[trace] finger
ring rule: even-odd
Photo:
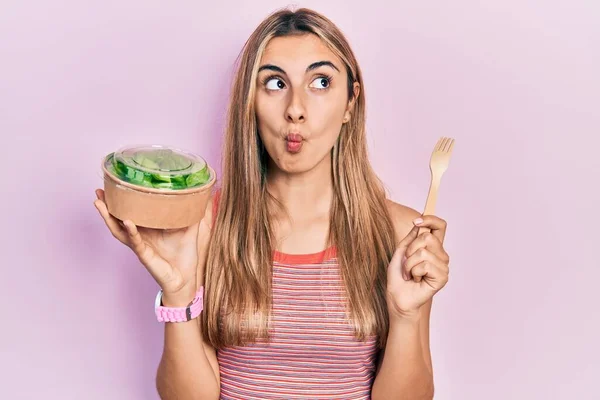
[[[447,226],[447,222],[444,220],[434,215],[422,215],[413,221],[413,225],[420,227],[428,228],[433,235],[435,236],[443,243],[446,232]]]
[[[130,247],[142,262],[146,265],[149,260],[153,257],[153,249],[145,243],[140,234],[137,227],[134,223],[129,220],[123,221],[128,237]]]
[[[442,274],[436,266],[429,262],[425,261],[416,265],[411,271],[414,278],[415,282],[421,282],[425,277],[429,278],[434,281],[440,281],[441,283],[442,278]]]
[[[423,278],[424,277],[430,273],[431,268],[431,264],[425,261],[423,261],[418,264],[411,269],[411,273],[413,278],[415,282],[420,282]]]
[[[104,190],[100,189],[96,189],[95,193],[96,193],[97,198],[103,202],[106,206],[105,194]],[[116,221],[123,230],[125,232],[124,226],[122,221],[118,219],[115,218]]]
[[[418,227],[413,227],[405,237],[398,243],[395,251],[390,262],[390,264],[404,261],[401,259],[404,255],[408,246],[417,236]]]
[[[171,265],[158,254],[157,254],[152,246],[147,244],[142,237],[140,230],[141,229],[143,233],[146,229],[150,231],[155,229],[149,228],[138,228],[131,220],[124,220],[123,223],[127,231],[130,243],[130,246],[143,265],[148,271],[154,279],[158,282],[161,287],[164,287],[164,282],[170,282],[173,278],[174,274],[174,270]]]
[[[405,260],[403,267],[403,273],[409,277],[413,276],[412,271],[416,266],[423,262],[427,262],[438,267],[442,270],[446,270],[447,268],[446,264],[436,256],[436,255],[425,248],[420,248],[412,255]]]
[[[116,239],[117,239],[128,246],[128,236],[126,231],[123,226],[119,223],[120,221],[114,217],[109,213],[105,203],[100,199],[93,202],[96,208],[100,214],[109,230]]]
[[[421,282],[421,280],[426,279],[426,283],[431,287],[436,290],[441,289],[448,281],[449,276],[448,271],[443,269],[436,265],[426,261],[421,263],[414,267],[412,271],[416,278],[415,279],[416,282]]]
[[[100,189],[96,189],[96,194],[99,200],[101,200],[106,206],[105,194],[104,190]],[[121,227],[123,232],[126,232],[125,227],[123,223],[124,222],[119,219],[115,218],[114,219],[119,226]]]
[[[103,202],[105,201],[104,196],[104,191],[101,189],[96,189],[95,192],[97,199],[102,200]]]
[[[410,244],[411,243],[417,238],[419,226],[414,226],[404,238],[398,243],[397,248],[398,249],[402,249],[402,251],[406,251],[406,250]]]
[[[410,243],[406,251],[406,257],[409,257],[414,254],[417,250],[421,248],[425,248],[438,256],[442,261],[448,262],[449,258],[442,244],[438,238],[434,234],[429,232],[425,232],[420,234],[412,243]]]
[[[141,236],[137,227],[131,220],[125,220],[123,223],[128,234],[130,246],[141,262],[149,271],[154,278],[158,281],[164,280],[170,274],[169,270],[164,263],[152,262],[160,258],[156,254],[152,246],[147,245]]]
[[[407,248],[413,240],[417,237],[418,227],[414,226],[411,230],[398,244],[390,262],[388,268],[400,268],[402,275],[405,280],[410,279],[406,276],[402,266],[406,258],[405,255]]]

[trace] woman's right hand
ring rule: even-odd
[[[171,303],[186,303],[184,304],[164,304],[171,306],[184,306],[192,300],[198,286],[197,277],[198,273],[203,273],[204,265],[209,239],[210,229],[204,220],[189,227],[175,230],[169,230],[138,227],[129,220],[122,221],[109,214],[102,189],[96,189],[97,199],[94,204],[113,236],[122,243],[131,248],[141,262],[163,290],[163,299]],[[199,259],[203,265],[199,265]]]

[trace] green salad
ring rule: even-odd
[[[208,182],[211,177],[207,163],[200,159],[192,159],[167,148],[154,149],[144,148],[145,149],[129,150],[109,154],[106,161],[108,170],[124,181],[137,185],[151,188],[177,190],[192,188],[200,186]]]

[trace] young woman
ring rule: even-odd
[[[277,11],[260,24],[243,48],[233,86],[225,138],[221,186],[212,198],[202,223],[175,232],[138,228],[129,221],[119,222],[107,213],[102,190],[97,190],[96,206],[113,235],[134,251],[163,290],[162,303],[165,307],[186,307],[199,290],[204,290],[203,309],[199,317],[186,322],[166,322],[164,349],[157,375],[157,387],[162,399],[427,399],[433,397],[433,376],[429,344],[429,321],[432,297],[447,283],[449,257],[442,245],[447,224],[437,216],[425,215],[387,199],[383,188],[368,162],[365,133],[365,98],[361,72],[347,40],[333,23],[313,10]],[[418,227],[428,228],[419,236]]]

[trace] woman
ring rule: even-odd
[[[346,40],[335,25],[317,12],[302,9],[277,11],[260,24],[244,47],[233,87],[226,132],[221,187],[209,203],[203,222],[184,230],[165,232],[135,227],[130,221],[119,222],[107,213],[101,189],[95,204],[114,236],[131,248],[162,288],[164,307],[186,307],[200,288],[204,290],[204,309],[199,317],[186,322],[166,323],[164,352],[157,374],[157,388],[162,398],[241,399],[289,398],[324,399],[424,399],[433,397],[433,377],[429,345],[429,320],[432,296],[447,283],[449,258],[442,244],[446,229],[445,221],[389,201],[368,160],[365,133],[365,95],[360,68]],[[428,229],[418,237],[419,226]]]

